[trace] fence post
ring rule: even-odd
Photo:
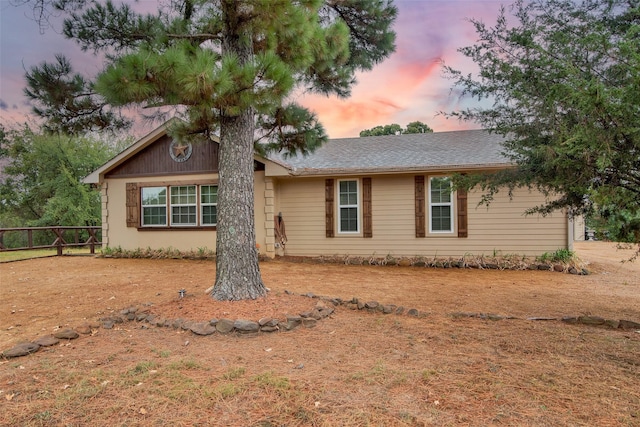
[[[56,239],[57,247],[57,254],[58,256],[62,256],[63,252],[63,247],[62,230],[61,230],[58,228],[54,229],[54,230],[58,236],[57,241]]]
[[[90,237],[90,252],[91,254],[95,254],[95,242],[96,240],[95,235],[95,231],[93,228],[89,227],[88,228],[88,229]]]

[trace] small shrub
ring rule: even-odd
[[[536,260],[543,263],[552,262],[556,262],[569,263],[575,261],[576,257],[575,253],[568,249],[559,249],[552,253],[546,252],[536,258]]]
[[[244,375],[246,371],[245,368],[241,367],[233,367],[235,368],[230,368],[224,375],[223,373],[223,378],[227,380],[234,380]]]

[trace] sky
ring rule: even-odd
[[[490,25],[495,23],[501,4],[509,5],[513,0],[395,0],[399,12],[394,28],[396,32],[396,51],[371,71],[357,74],[357,83],[352,89],[351,97],[344,99],[333,97],[302,95],[296,101],[315,112],[331,138],[359,136],[359,131],[381,125],[396,123],[404,127],[411,121],[421,121],[429,125],[435,132],[477,128],[477,124],[448,119],[439,113],[453,111],[464,106],[473,106],[473,100],[463,99],[451,91],[452,81],[444,77],[442,63],[467,73],[474,71],[474,64],[457,51],[461,47],[472,45],[476,42],[476,34],[468,18],[478,19]],[[0,0],[0,123],[8,127],[26,121],[30,108],[23,94],[25,70],[45,62],[53,62],[58,52],[69,57],[75,70],[89,76],[97,74],[104,66],[102,60],[89,53],[81,51],[74,42],[61,35],[61,19],[53,17],[50,28],[41,33],[38,25],[33,18],[33,11],[27,0]],[[137,6],[151,12],[158,0],[139,0]],[[139,138],[158,124],[137,127],[132,131]]]

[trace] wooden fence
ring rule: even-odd
[[[63,254],[63,249],[70,247],[89,247],[91,255],[95,253],[95,246],[101,247],[100,237],[101,233],[101,226],[52,226],[50,227],[31,227],[9,228],[0,228],[0,252],[37,249],[51,249],[56,248],[59,256]]]

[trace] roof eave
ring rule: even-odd
[[[397,174],[417,172],[437,172],[460,171],[470,171],[502,169],[516,166],[512,163],[490,163],[486,164],[445,165],[426,166],[404,167],[363,168],[319,168],[291,169],[290,176],[340,176],[370,174]]]

